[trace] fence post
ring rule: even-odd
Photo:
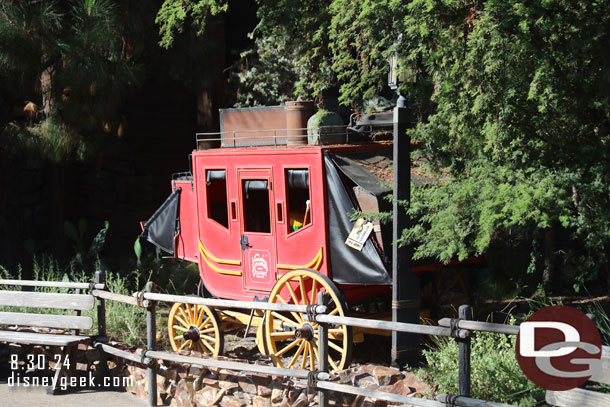
[[[156,347],[156,301],[149,301],[148,304],[146,316],[147,332],[147,351],[154,351]],[[150,407],[157,407],[157,378],[156,359],[148,360],[148,403]],[[147,282],[145,289],[146,293],[153,293],[155,290],[155,284],[152,282]]]
[[[318,370],[321,372],[329,372],[328,353],[328,325],[324,323],[318,323]],[[321,388],[318,392],[318,407],[328,407],[328,398],[327,391]],[[318,305],[327,305],[328,301],[328,295],[321,291],[318,294],[317,301]]]
[[[471,380],[470,373],[470,360],[471,346],[470,331],[469,334],[466,338],[457,338],[459,357],[459,396],[470,397]],[[461,305],[458,310],[458,315],[460,320],[467,320],[471,319],[471,310],[469,305]]]
[[[105,299],[97,297],[97,307],[98,329],[98,342],[107,342],[106,322],[105,307]],[[95,284],[104,284],[105,280],[104,271],[99,270],[95,272]]]

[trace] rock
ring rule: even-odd
[[[221,393],[213,388],[207,387],[198,391],[193,395],[192,402],[195,406],[200,407],[206,407],[209,405],[213,405],[213,401],[215,400],[217,393]]]
[[[194,376],[199,376],[207,374],[208,370],[207,368],[200,366],[191,366],[188,370],[188,374]]]
[[[163,376],[159,374],[157,374],[157,387],[163,389],[166,387],[167,383],[166,378]]]
[[[301,393],[301,390],[295,389],[291,389],[284,393],[285,400],[286,399],[287,399],[289,403],[294,403]]]
[[[278,403],[282,401],[283,399],[283,390],[278,388],[273,388],[271,394],[271,402],[274,403]]]
[[[364,396],[357,396],[352,403],[350,407],[377,407],[386,406],[385,402],[369,398],[365,398]]]
[[[304,392],[300,394],[294,402],[293,401],[292,407],[307,407],[309,403],[308,400],[307,394]]]
[[[331,381],[337,380],[341,383],[344,384],[352,382],[350,381],[352,380],[345,381],[346,377],[350,376],[353,373],[354,369],[350,368],[342,370],[333,372],[331,379]]]
[[[253,383],[257,386],[268,386],[271,384],[272,380],[271,376],[266,375],[258,373],[248,372],[245,377],[249,377]]]
[[[272,394],[272,389],[269,387],[262,385],[258,385],[257,388],[257,392],[258,396],[264,397],[266,398],[270,398]]]
[[[201,386],[203,387],[207,386],[218,387],[219,383],[218,379],[213,377],[207,377],[207,376],[200,379]]]
[[[226,390],[229,393],[231,393],[239,389],[240,389],[240,387],[235,379],[230,380],[218,382],[219,387]]]
[[[231,378],[239,376],[239,372],[237,372],[225,369],[220,369],[218,376],[220,380],[227,380]]]
[[[425,395],[428,391],[428,387],[425,383],[421,381],[412,373],[404,373],[406,379],[400,380],[392,385],[384,386],[379,389],[381,391],[385,391],[403,395],[409,395],[418,394]]]
[[[176,393],[176,386],[174,383],[170,383],[166,388],[165,391],[169,396],[174,397]]]
[[[256,386],[250,378],[246,377],[239,377],[237,382],[239,386],[244,393],[255,394],[257,394],[257,388]]]
[[[225,396],[220,403],[220,407],[242,407],[246,404],[244,402],[236,398],[228,396],[229,397]]]
[[[148,398],[147,387],[147,379],[144,379],[137,382],[136,383],[136,390],[135,395],[140,398],[146,399]]]
[[[271,403],[269,399],[267,398],[257,396],[253,398],[252,401],[251,405],[254,407],[270,407],[271,405]]]
[[[222,399],[227,392],[224,389],[217,392],[215,397],[214,398],[209,404],[211,406],[219,404]]]
[[[403,375],[398,369],[381,366],[376,366],[373,370],[373,374],[376,378],[379,386],[383,386],[390,385],[395,383],[399,380],[403,379]]]
[[[174,398],[177,402],[177,407],[192,407],[193,405],[191,399],[194,393],[193,385],[192,381],[188,381],[183,379],[181,379],[178,383],[176,387]]]
[[[352,379],[352,384],[358,387],[365,388],[369,388],[374,389],[379,387],[378,385],[377,378],[372,375],[368,373],[364,373],[354,372]]]

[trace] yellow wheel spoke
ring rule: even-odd
[[[299,328],[299,326],[298,322],[296,322],[275,311],[273,311],[272,310],[271,315],[283,321],[289,325],[295,327],[295,328]]]
[[[299,277],[299,284],[301,293],[301,297],[303,302],[303,305],[308,305],[307,303],[307,299],[305,290],[305,286],[304,282],[303,277],[301,274]]]
[[[199,311],[199,314],[196,322],[195,325],[198,326],[201,324],[205,315],[206,314],[205,309],[202,305],[201,307],[198,307]]]
[[[211,342],[216,342],[216,339],[215,338],[208,335],[201,335],[200,338],[204,339]]]
[[[317,281],[316,279],[312,279],[311,298],[310,304],[313,304],[317,302]]]
[[[188,346],[193,342],[190,339],[186,341],[179,347],[178,351],[179,350],[183,350],[186,346]]]
[[[200,352],[205,355],[208,354],[208,351],[206,350],[201,342],[201,341],[197,343],[197,347],[198,347]]]
[[[292,298],[294,302],[294,304],[299,304],[296,294],[289,283],[287,285],[289,289]],[[298,323],[303,324],[304,322],[303,318],[297,313],[295,312],[291,312],[292,315]],[[277,298],[281,299],[281,301],[285,304],[287,304],[287,302],[278,294]]]
[[[271,331],[270,336],[277,339],[278,340],[282,340],[294,338],[294,332],[272,332]]]
[[[208,348],[212,355],[214,354],[214,347],[213,347],[208,343],[205,341],[201,341],[201,342],[204,346]]]
[[[297,345],[300,342],[295,340],[288,345],[283,348],[279,351],[274,354],[276,355],[274,356],[279,357]]]
[[[286,285],[289,291],[291,296],[294,303],[294,304],[298,305],[300,303],[296,294],[290,283],[290,281],[288,281]]]
[[[328,359],[329,363],[332,367],[333,370],[339,370],[338,366],[334,361],[332,358],[332,357],[329,356]]]
[[[190,304],[186,304],[187,310],[189,317],[189,322],[192,323],[196,320],[196,307],[195,305],[191,306]]]
[[[175,315],[175,319],[179,322],[187,329],[190,327],[190,324],[189,324],[183,319],[177,315]]]
[[[331,341],[328,341],[328,346],[336,350],[340,353],[342,354],[343,352],[343,348],[340,346]]]
[[[310,349],[310,370],[315,370],[316,365],[314,355],[315,352],[315,348],[314,344],[310,342],[308,345],[309,345]],[[316,357],[317,359],[317,354]]]
[[[181,304],[178,308],[178,312],[184,317],[184,321],[189,321],[190,319],[190,318],[186,313],[185,309],[183,306],[183,304]],[[176,317],[177,318],[179,318],[177,314]],[[186,322],[185,323],[186,325]]]
[[[265,341],[268,346],[270,355],[276,365],[288,368],[300,368],[314,370],[319,361],[318,342],[318,331],[320,324],[314,321],[306,321],[305,312],[292,312],[268,311],[263,322],[265,330]],[[316,304],[320,292],[326,292],[330,298],[330,304],[328,308],[328,315],[344,315],[346,310],[339,290],[327,277],[314,270],[304,268],[290,271],[279,278],[269,297],[271,303],[307,305]],[[352,344],[349,340],[351,329],[339,324],[330,326],[328,331],[330,348],[332,354],[328,360],[329,368],[335,370],[346,368]],[[313,329],[313,336],[309,341],[301,338],[294,339],[294,333],[293,328],[297,329],[303,326],[307,322]],[[290,332],[284,329],[288,325]]]
[[[308,359],[309,354],[309,350],[310,346],[309,342],[305,341],[304,342],[305,346],[301,363],[301,369],[305,369]]]
[[[169,339],[173,350],[177,351],[185,349],[202,352],[206,354],[214,356],[222,353],[224,339],[221,322],[215,310],[206,306],[197,304],[175,303],[172,307],[168,320]],[[200,338],[196,341],[184,339],[182,334],[188,331],[192,327],[196,327],[199,332]]]
[[[198,324],[198,329],[202,330],[203,329],[208,326],[213,326],[213,322],[210,317],[208,319],[199,325]]]
[[[293,366],[297,359],[300,354],[302,353],[307,342],[306,341],[301,339],[300,341],[301,343],[299,347],[293,356],[290,362],[287,366],[287,368],[291,368]]]

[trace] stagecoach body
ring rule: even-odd
[[[171,211],[176,211],[176,229],[165,226],[164,232],[171,231],[171,250],[176,257],[198,263],[202,280],[207,290],[216,297],[240,300],[261,300],[267,297],[279,277],[291,270],[305,268],[315,270],[335,282],[350,303],[386,293],[391,281],[378,235],[373,233],[361,251],[346,246],[345,241],[354,224],[349,215],[360,208],[353,188],[363,190],[358,196],[366,196],[367,202],[376,201],[375,191],[366,191],[342,169],[354,164],[350,157],[375,157],[386,160],[391,152],[391,144],[323,147],[319,146],[281,147],[223,148],[192,152],[192,173],[181,174],[172,180],[174,207],[169,206]],[[373,176],[363,171],[362,175],[372,182]]]
[[[346,315],[350,306],[366,304],[379,304],[379,297],[389,302],[392,282],[389,272],[391,261],[391,225],[380,225],[377,220],[357,248],[345,243],[355,226],[355,214],[390,210],[390,201],[384,198],[391,192],[392,142],[374,140],[370,130],[363,135],[357,126],[336,126],[331,129],[318,129],[317,138],[292,129],[235,131],[221,132],[217,146],[210,148],[210,139],[197,139],[197,148],[189,157],[190,172],[173,175],[171,195],[143,226],[142,237],[178,258],[197,263],[204,289],[199,293],[225,299],[282,303],[310,304],[316,302],[318,291],[325,291],[330,298],[331,313]],[[277,366],[300,364],[313,370],[317,332],[296,313],[259,312],[241,313],[223,309],[220,314],[209,307],[199,306],[194,309],[177,303],[171,310],[168,325],[170,340],[174,349],[191,349],[214,355],[222,353],[222,332],[231,322],[257,326],[257,343],[262,353],[269,354]],[[329,363],[333,369],[343,368],[349,363],[353,341],[362,341],[365,328],[353,333],[349,326],[331,327]],[[420,271],[434,271],[439,266],[428,264],[419,267]],[[412,182],[428,181],[411,172]],[[441,286],[432,279],[432,289]],[[290,361],[281,360],[290,355]]]

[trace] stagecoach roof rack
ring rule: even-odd
[[[208,133],[196,133],[196,145],[198,151],[214,148],[229,148],[270,146],[275,147],[323,146],[347,144],[366,144],[384,139],[391,139],[391,132],[375,130],[374,126],[356,126],[337,125],[333,126],[322,126],[315,128],[294,128],[228,131]]]

